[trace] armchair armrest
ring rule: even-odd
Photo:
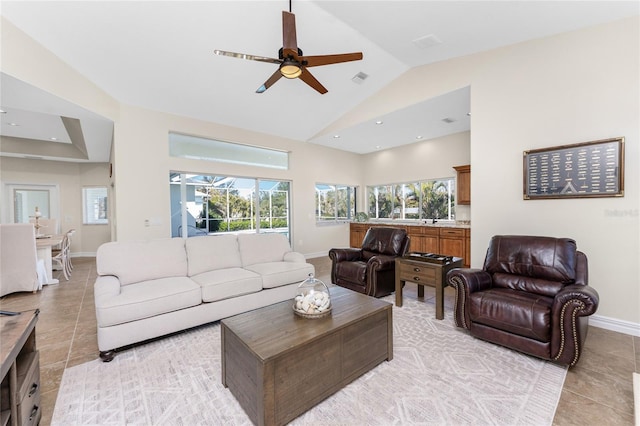
[[[454,288],[456,292],[454,307],[454,321],[457,326],[462,328],[469,329],[470,325],[470,320],[468,312],[466,308],[471,293],[488,289],[492,287],[492,278],[490,274],[481,269],[459,268],[455,268],[447,273],[446,283]]]
[[[375,271],[379,271],[393,269],[395,268],[395,260],[398,256],[380,255],[375,255],[370,258],[367,263],[367,273],[374,273]]]
[[[329,256],[332,260],[332,261],[336,263],[346,261],[356,261],[361,259],[362,253],[362,249],[352,248],[334,248],[329,251]]]
[[[551,355],[555,361],[572,366],[577,362],[582,351],[587,332],[588,319],[579,317],[586,317],[596,312],[599,304],[599,296],[596,290],[588,285],[573,284],[565,287],[554,298],[551,321],[559,325],[551,327],[553,334],[551,340]]]

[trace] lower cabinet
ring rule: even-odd
[[[461,228],[438,226],[408,225],[406,226],[398,226],[406,229],[410,239],[410,244],[409,251],[428,253],[436,253],[444,255],[463,258],[464,267],[470,267],[470,234],[471,230],[468,228]],[[360,248],[366,232],[370,227],[383,226],[392,226],[387,224],[357,223],[350,223],[350,246],[356,248]]]

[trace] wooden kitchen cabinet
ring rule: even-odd
[[[438,254],[463,258],[465,258],[465,240],[464,233],[465,229],[459,228],[439,228],[439,247]]]
[[[455,166],[454,168],[457,173],[457,196],[456,203],[462,205],[470,205],[471,195],[470,179],[471,169],[471,165]]]
[[[362,223],[355,223],[351,222],[350,225],[350,247],[355,248],[361,248],[362,242],[367,231],[371,226],[370,224]]]
[[[471,229],[469,228],[464,230],[465,240],[465,254],[464,258],[463,265],[466,268],[470,268],[471,254],[470,247],[470,243]]]
[[[407,226],[408,234],[410,238],[410,251],[426,253],[437,253],[439,249],[439,228],[423,226]]]

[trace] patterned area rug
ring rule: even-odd
[[[454,326],[449,310],[443,321],[435,320],[435,304],[405,297],[403,308],[393,307],[394,335],[394,359],[383,363],[295,420],[292,425],[411,425],[415,424],[494,425],[551,425],[566,375],[566,369],[474,338]],[[251,423],[233,396],[221,385],[220,325],[214,323],[120,352],[110,364],[96,360],[65,370],[52,421],[54,425],[247,425]]]

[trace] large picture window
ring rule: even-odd
[[[321,222],[333,222],[350,220],[355,216],[356,208],[356,188],[352,186],[335,184],[317,183],[315,187],[316,221]]]
[[[259,232],[276,232],[290,235],[290,181],[284,181],[242,177],[188,174],[184,173],[171,173],[170,178],[172,213],[172,236],[188,237],[218,233]]]
[[[368,214],[371,219],[388,219],[421,220],[433,219],[446,220],[455,220],[455,178],[432,180],[375,186],[367,186]]]

